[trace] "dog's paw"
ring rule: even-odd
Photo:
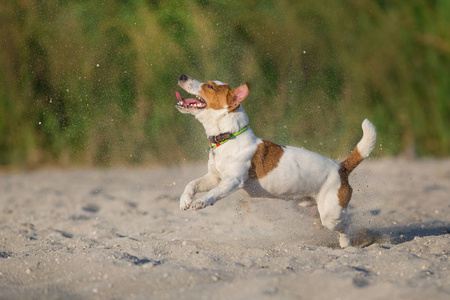
[[[193,204],[192,202],[191,209],[192,209],[196,211],[200,209],[202,209],[206,207],[207,206],[212,206],[214,203],[211,201],[203,198],[198,200],[196,200]]]
[[[200,209],[202,209],[206,207],[208,205],[203,201],[196,201],[191,205],[191,209],[195,210],[196,211]]]
[[[180,210],[186,210],[190,207],[193,200],[192,199],[192,198],[185,194],[183,194],[180,199]]]

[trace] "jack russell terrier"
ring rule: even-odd
[[[250,197],[273,197],[283,199],[301,199],[309,196],[316,200],[322,225],[339,233],[339,241],[342,248],[350,246],[348,231],[349,223],[346,216],[347,207],[352,195],[352,190],[348,178],[350,173],[363,159],[368,157],[376,143],[376,130],[373,124],[366,119],[362,122],[363,137],[348,157],[341,163],[302,148],[283,146],[258,138],[248,126],[248,117],[240,104],[248,96],[249,90],[247,83],[232,90],[228,84],[218,81],[208,81],[204,83],[182,74],[178,82],[179,86],[196,97],[184,99],[176,92],[178,101],[176,108],[182,113],[191,114],[203,124],[210,143],[208,174],[190,182],[186,187],[180,199],[180,210],[189,209],[198,210],[204,208],[240,189],[245,190]],[[194,194],[208,192],[195,201]]]

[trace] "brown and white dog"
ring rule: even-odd
[[[249,90],[247,83],[232,90],[228,84],[218,81],[209,81],[204,83],[182,74],[177,84],[187,92],[195,96],[195,98],[184,99],[176,92],[178,102],[176,106],[180,112],[194,115],[204,126],[212,148],[209,153],[208,172],[205,176],[192,181],[187,185],[180,199],[180,209],[185,210],[190,207],[195,210],[201,209],[229,195],[239,189],[243,189],[250,197],[274,197],[282,199],[299,199],[310,196],[316,200],[321,221],[324,226],[339,233],[340,247],[346,247],[350,245],[346,212],[352,193],[348,178],[349,174],[364,158],[368,157],[374,147],[376,139],[375,126],[366,119],[362,122],[363,137],[348,157],[341,163],[305,149],[278,145],[256,137],[248,125],[248,117],[240,104],[248,96]],[[195,201],[194,194],[208,192]]]

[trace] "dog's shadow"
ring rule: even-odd
[[[430,222],[418,223],[388,227],[374,228],[369,229],[365,228],[358,230],[352,234],[352,244],[357,247],[366,247],[375,243],[396,245],[411,241],[416,237],[441,236],[450,234],[450,223],[438,220]]]

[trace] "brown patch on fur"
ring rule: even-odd
[[[355,148],[352,152],[341,164],[348,172],[349,173],[355,169],[363,159],[363,158],[359,152],[358,148],[356,146]]]
[[[357,147],[356,146],[352,153],[342,162],[338,171],[340,177],[341,185],[338,192],[339,205],[344,208],[347,208],[348,204],[350,201],[352,194],[352,189],[349,183],[348,176],[364,158],[361,156]]]
[[[342,208],[347,208],[348,204],[350,201],[352,194],[352,188],[349,183],[348,178],[349,173],[347,169],[341,164],[341,165],[338,171],[339,175],[340,175],[341,185],[338,191],[339,206],[344,207]]]
[[[218,110],[222,109],[227,108],[230,113],[240,107],[240,102],[245,99],[246,95],[240,98],[238,96],[239,92],[239,88],[233,89],[232,90],[228,84],[217,84],[213,81],[208,81],[202,85],[201,89],[199,93],[201,98],[203,98],[206,102],[206,109],[211,109]],[[249,88],[247,82],[245,85]],[[237,101],[236,98],[239,98]]]
[[[207,104],[206,108],[209,109],[219,110],[228,107],[233,107],[233,97],[231,93],[231,89],[229,85],[218,85],[213,81],[209,81],[203,84],[200,92],[200,96],[205,100]]]
[[[258,144],[257,149],[253,157],[251,162],[251,166],[248,173],[250,179],[260,179],[266,176],[270,172],[277,167],[280,160],[284,152],[283,146],[264,140],[263,143]]]

